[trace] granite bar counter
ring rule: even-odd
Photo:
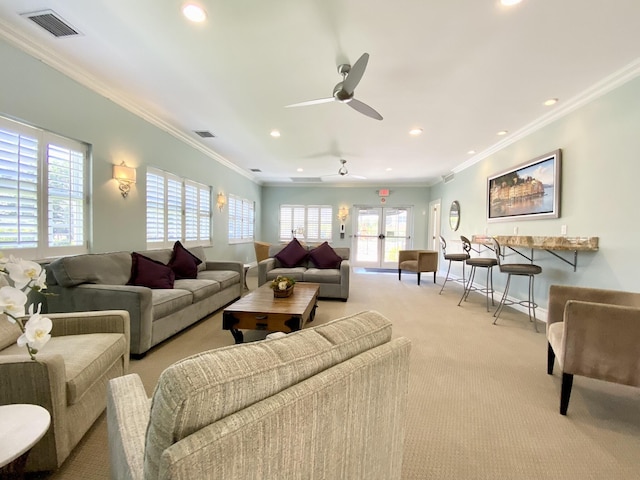
[[[493,237],[485,235],[472,235],[472,242],[490,247],[492,246],[492,239],[494,238],[503,246],[508,247],[515,252],[533,262],[533,250],[545,250],[553,256],[574,267],[574,271],[576,271],[577,263],[577,256],[579,251],[597,251],[599,248],[599,237],[578,237],[556,236],[497,236]],[[559,255],[554,251],[569,251],[573,252],[573,262]],[[524,248],[531,249],[531,257],[528,257],[521,252],[515,249]]]

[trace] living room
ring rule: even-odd
[[[0,61],[17,75],[0,75],[0,115],[92,145],[90,253],[147,250],[145,168],[156,167],[211,185],[214,200],[219,191],[255,202],[255,239],[278,244],[279,205],[284,204],[330,204],[336,213],[341,206],[349,206],[345,239],[339,238],[339,220],[334,217],[332,245],[351,248],[355,205],[380,205],[379,189],[391,187],[387,205],[413,207],[413,248],[429,248],[430,210],[432,202],[440,203],[444,220],[453,200],[461,205],[460,228],[454,233],[443,219],[441,234],[455,246],[460,234],[514,235],[514,222],[488,223],[486,213],[488,177],[560,148],[562,152],[561,210],[559,218],[518,222],[518,235],[554,236],[599,237],[599,251],[579,254],[575,270],[549,254],[536,252],[536,260],[544,271],[536,280],[536,298],[544,319],[550,284],[564,284],[640,292],[640,280],[635,269],[635,245],[631,241],[634,233],[636,196],[635,187],[640,171],[636,153],[640,148],[640,109],[636,108],[640,97],[640,65],[637,61],[586,87],[559,115],[550,115],[523,127],[515,137],[487,152],[484,158],[468,163],[460,162],[451,181],[424,185],[380,184],[361,186],[291,186],[260,184],[198,146],[197,142],[161,127],[23,51],[3,35],[0,41]],[[255,262],[253,243],[228,243],[228,210],[213,207],[212,212],[212,246],[206,249],[207,259]],[[137,169],[137,181],[124,199],[113,176],[113,166],[123,161]],[[326,310],[334,316],[374,302],[364,291],[358,291],[344,307],[340,302],[330,302]],[[525,336],[516,341],[544,349],[544,334],[532,341],[527,338],[534,333],[527,328]],[[414,293],[402,290],[403,299],[384,298],[389,302],[422,302]],[[371,276],[364,276],[353,288],[373,289]],[[455,287],[441,299],[455,305],[460,293]],[[627,408],[638,395],[625,391],[620,402]],[[526,298],[526,285],[513,286],[512,296]],[[496,290],[503,290],[505,279],[496,275]],[[455,313],[444,306],[437,307],[448,312],[442,316],[450,319]],[[441,262],[437,282],[441,282],[446,264]],[[615,428],[626,422],[626,415],[613,421]],[[458,471],[466,478],[477,478],[472,471]],[[431,302],[439,301],[436,296],[426,295]],[[624,473],[634,471],[630,462]],[[536,361],[544,362],[544,350]],[[422,292],[430,287],[423,281]],[[425,312],[430,306],[419,303]],[[557,415],[556,404],[549,408]],[[635,447],[631,441],[623,449]],[[607,456],[599,449],[599,458]]]

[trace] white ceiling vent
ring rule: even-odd
[[[194,131],[194,133],[195,133],[202,138],[215,138],[215,136],[212,132],[204,130],[200,130],[198,131]]]
[[[29,19],[44,29],[57,38],[80,35],[79,31],[73,27],[65,20],[52,10],[44,10],[40,11],[20,14]]]
[[[319,177],[291,177],[291,181],[295,183],[319,183],[323,180]]]
[[[445,184],[448,183],[449,183],[454,180],[454,178],[455,174],[452,172],[448,174],[443,176],[442,177],[442,178]]]

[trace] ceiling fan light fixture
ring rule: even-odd
[[[410,136],[411,135],[414,136],[418,136],[422,134],[423,133],[423,129],[421,128],[414,128],[409,131]]]
[[[551,106],[557,103],[558,102],[558,98],[550,98],[543,102],[544,107],[545,106]]]

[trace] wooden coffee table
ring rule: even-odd
[[[313,283],[296,283],[293,294],[289,297],[283,298],[275,298],[268,282],[223,310],[223,329],[230,330],[236,343],[242,343],[244,338],[243,334],[239,329],[276,331],[288,333],[302,329],[306,323],[314,319],[319,289],[319,284]]]

